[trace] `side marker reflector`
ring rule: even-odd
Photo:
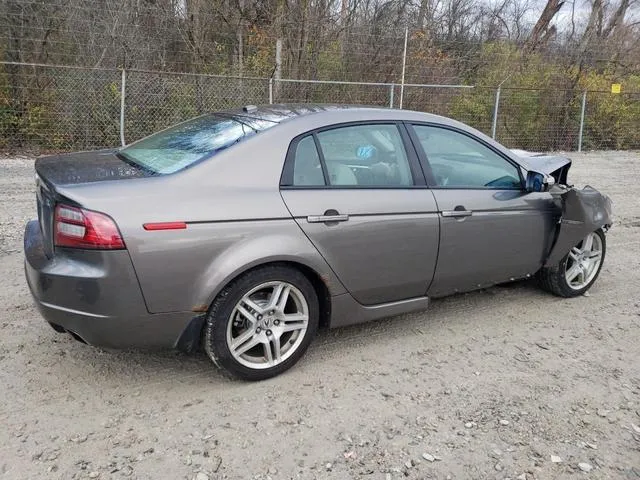
[[[147,223],[143,224],[143,228],[148,231],[167,230],[171,230],[186,229],[188,225],[184,222],[162,222],[158,223]]]

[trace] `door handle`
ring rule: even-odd
[[[341,222],[348,221],[349,216],[345,214],[344,215],[338,214],[333,214],[329,215],[312,215],[307,217],[307,223],[320,223]]]
[[[442,217],[451,217],[455,218],[466,217],[472,216],[472,211],[470,210],[453,210],[451,211],[442,211]]]

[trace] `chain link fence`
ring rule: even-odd
[[[612,94],[608,92],[596,91],[598,92],[585,92],[585,114],[583,148],[587,150],[615,150],[640,149],[640,93],[630,93]]]
[[[559,151],[569,151],[578,149],[580,131],[581,103],[582,94],[569,91],[551,90],[517,89],[501,89],[495,136],[506,145],[533,151],[541,149]]]
[[[124,136],[127,142],[133,141],[176,123],[209,112],[231,108],[246,104],[263,104],[269,101],[269,80],[262,78],[245,78],[151,72],[145,71],[126,71],[125,78]]]
[[[335,82],[328,82],[305,80],[288,80],[273,80],[272,85],[272,101],[276,103],[322,103],[355,104],[373,106],[390,107],[392,96],[391,89],[393,84],[375,83]]]
[[[119,71],[30,65],[10,64],[0,70],[0,149],[24,149],[69,150],[87,149],[99,146],[117,145],[119,141],[120,75]]]
[[[340,103],[402,108],[434,113],[454,118],[478,129],[509,147],[538,151],[570,151],[584,149],[640,149],[640,93],[613,94],[609,92],[476,87],[465,85],[434,85],[315,81],[307,80],[254,78],[133,70],[119,70],[9,63],[0,63],[0,150],[67,151],[117,146],[124,142],[128,143],[176,123],[208,112],[250,104],[285,103]]]

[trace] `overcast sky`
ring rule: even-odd
[[[591,1],[587,0],[576,0],[575,5],[574,20],[576,23],[576,27],[583,26],[587,23],[591,8]],[[560,11],[556,16],[554,20],[559,30],[563,30],[571,27],[571,21],[573,1],[567,0]],[[627,22],[640,20],[640,4],[636,4],[629,7],[626,17]],[[536,10],[536,15],[539,15],[547,2],[543,0],[537,0],[538,7]],[[610,0],[611,7],[609,11],[613,11],[619,4],[619,0]]]

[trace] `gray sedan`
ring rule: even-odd
[[[256,106],[204,115],[150,136],[121,149],[43,157],[36,162],[38,220],[27,223],[24,240],[26,278],[39,310],[53,328],[86,343],[106,347],[170,347],[190,351],[202,346],[213,362],[229,375],[252,380],[269,378],[286,370],[300,360],[320,326],[337,327],[426,308],[430,299],[534,276],[545,289],[564,297],[581,295],[595,282],[604,261],[606,245],[604,232],[612,225],[610,199],[591,188],[580,190],[568,186],[569,159],[510,151],[483,134],[455,120],[417,112],[358,107],[306,105]]]

